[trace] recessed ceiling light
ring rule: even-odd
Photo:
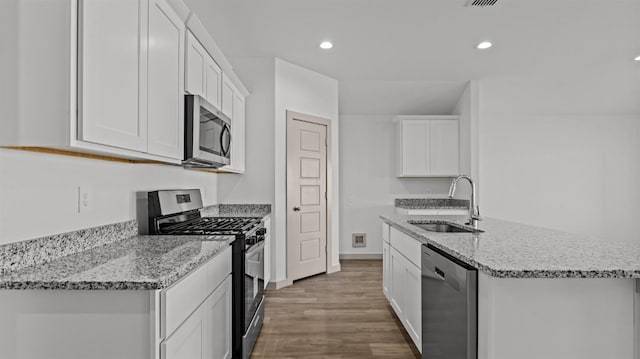
[[[639,55],[635,57],[634,60],[640,62],[640,55]]]
[[[493,44],[491,42],[485,41],[480,43],[475,47],[478,49],[487,49],[491,47],[492,47]]]
[[[325,49],[330,49],[334,46],[333,45],[332,43],[328,41],[325,41],[320,44],[320,48]]]

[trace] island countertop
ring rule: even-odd
[[[621,241],[609,240],[501,220],[486,218],[480,224],[480,228],[486,232],[477,234],[467,233],[441,233],[426,231],[407,222],[409,220],[428,220],[441,219],[435,216],[397,215],[384,215],[379,217],[391,226],[423,243],[428,243],[450,255],[494,277],[507,278],[640,278],[640,241]]]
[[[227,247],[235,240],[235,236],[175,236],[163,235],[147,236],[140,235],[57,258],[45,263],[41,263],[9,271],[0,276],[0,289],[49,289],[82,290],[104,289],[111,290],[154,290],[166,288]]]

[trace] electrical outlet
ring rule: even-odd
[[[93,203],[93,196],[91,188],[87,186],[78,186],[78,213],[83,213],[91,211]]]

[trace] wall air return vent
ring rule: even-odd
[[[479,7],[494,6],[497,2],[499,0],[469,0],[466,4],[465,6],[469,7],[470,6]]]

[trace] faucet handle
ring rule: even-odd
[[[481,217],[479,211],[479,206],[476,206],[474,209],[473,214],[469,217],[473,220],[478,221],[482,221],[483,219],[482,215]]]

